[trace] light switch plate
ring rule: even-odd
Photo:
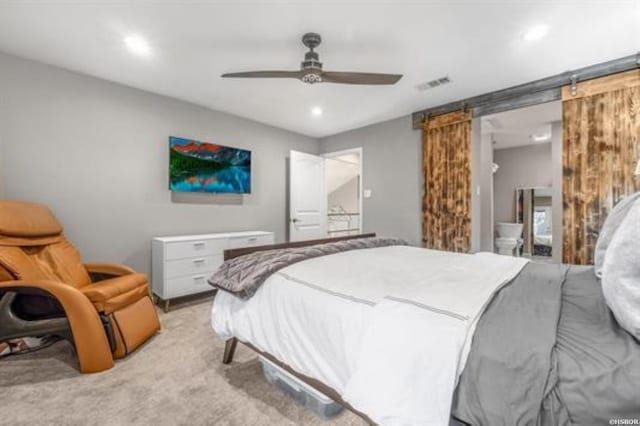
[[[372,190],[370,189],[364,189],[363,194],[364,198],[371,198],[372,196]]]

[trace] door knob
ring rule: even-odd
[[[291,223],[296,223],[300,221],[300,220],[296,218],[293,218],[291,219],[290,220]]]

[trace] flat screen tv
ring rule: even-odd
[[[176,137],[169,137],[170,154],[169,187],[171,191],[186,192],[227,193],[247,194],[251,192],[251,151]]]

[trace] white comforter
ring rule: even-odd
[[[448,425],[451,402],[457,379],[464,366],[477,320],[495,292],[519,273],[527,260],[486,253],[467,255],[402,246],[361,249],[312,259],[287,267],[269,278],[251,299],[243,301],[223,292],[216,297],[212,313],[212,326],[223,337],[236,337],[272,354],[301,373],[318,379],[340,392],[345,400],[380,424]]]

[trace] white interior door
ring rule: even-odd
[[[289,226],[289,235],[290,241],[297,241],[322,238],[327,237],[327,216],[326,211],[327,201],[325,185],[325,166],[323,157],[295,151],[290,151],[289,196],[290,203]]]

